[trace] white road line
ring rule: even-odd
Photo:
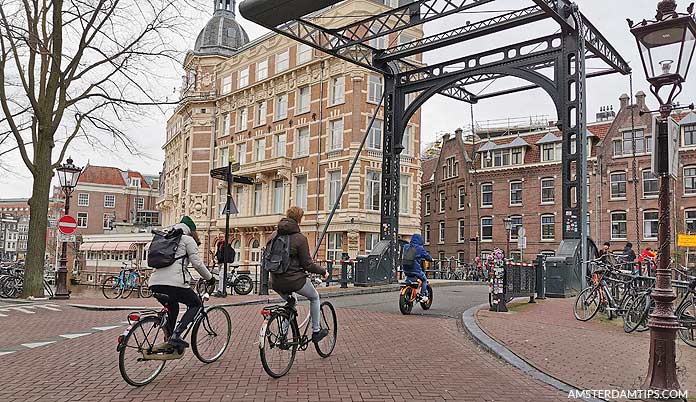
[[[0,313],[0,317],[7,317],[7,315],[5,314]]]
[[[60,309],[56,308],[57,306],[56,305],[37,305],[35,306],[41,308],[46,309],[52,311],[61,311]]]
[[[68,334],[58,335],[61,337],[68,339],[72,339],[88,335],[92,334],[90,333],[76,333],[74,334]]]
[[[0,356],[11,354],[16,352],[14,351],[0,351]]]
[[[92,329],[100,331],[105,331],[117,328],[120,326],[116,325],[115,326],[111,326],[97,327],[92,327]]]
[[[42,342],[26,343],[20,344],[23,346],[29,348],[34,348],[43,346],[51,344],[57,342],[55,341],[45,341],[47,342]]]
[[[13,309],[17,311],[20,311],[27,314],[34,314],[37,312],[33,311],[27,310],[27,308],[33,308],[33,306],[26,306],[22,307],[11,307],[11,309]]]

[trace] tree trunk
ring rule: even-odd
[[[34,151],[35,172],[33,176],[33,182],[32,195],[29,202],[31,216],[29,224],[28,241],[22,297],[26,298],[31,296],[38,297],[44,297],[43,281],[48,220],[49,195],[53,171],[51,167],[51,147],[39,144]]]

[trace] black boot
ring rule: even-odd
[[[175,330],[172,336],[168,339],[168,344],[176,348],[188,348],[189,344],[181,337],[181,332],[176,330]]]

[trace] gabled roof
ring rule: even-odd
[[[696,112],[691,112],[686,115],[682,116],[681,115],[679,120],[676,120],[680,123],[679,124],[683,126],[685,125],[692,124],[696,124]]]
[[[427,183],[434,180],[434,172],[436,168],[439,158],[433,158],[422,161],[422,172],[421,183]]]
[[[487,142],[480,147],[479,148],[477,151],[478,152],[483,152],[495,150],[497,147],[497,145],[493,142],[489,140]]]
[[[122,172],[119,168],[111,167],[88,165],[87,164],[79,178],[79,183],[85,183],[109,185],[119,186],[123,186],[126,184],[123,177]]]
[[[562,138],[557,136],[550,132],[543,137],[534,144],[538,145],[542,145],[545,144],[561,142]]]
[[[509,148],[525,147],[529,147],[531,145],[521,137],[518,136],[518,137],[508,144],[504,145],[504,147]]]

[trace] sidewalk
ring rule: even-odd
[[[497,313],[482,309],[475,314],[479,326],[486,334],[539,370],[561,381],[581,389],[596,390],[616,389],[621,390],[640,389],[647,372],[649,349],[649,332],[625,334],[621,319],[608,320],[596,317],[588,322],[582,322],[575,319],[572,312],[574,298],[538,300],[537,304],[512,303],[509,313]],[[696,348],[690,347],[678,339],[676,353],[679,379],[682,390],[690,390],[689,400],[696,400]]]

